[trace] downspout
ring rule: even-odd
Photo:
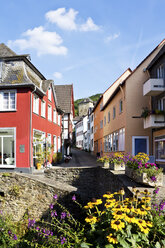
[[[29,142],[30,150],[29,148],[30,152],[30,157],[29,155],[30,162],[30,166],[31,172],[32,174],[32,169],[33,167],[31,161],[32,163],[31,158],[31,154],[32,150],[31,145],[31,139],[32,125],[32,96],[33,94],[36,90],[36,84],[34,88],[35,89],[31,92],[30,99],[30,138]]]

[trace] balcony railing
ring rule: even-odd
[[[164,91],[165,91],[164,79],[162,78],[151,78],[145,82],[143,86],[143,96],[156,96],[160,94]]]
[[[152,114],[150,115],[145,118],[144,119],[144,129],[149,128],[156,128],[165,127],[165,115],[161,114],[160,115],[156,114]]]

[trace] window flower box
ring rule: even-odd
[[[149,163],[149,158],[147,154],[143,153],[139,153],[134,157],[130,155],[126,156],[126,168],[125,173],[126,175],[134,180],[139,183],[144,183],[142,184],[148,185],[152,187],[156,187],[163,186],[163,175],[162,171],[164,170],[158,168],[156,164],[152,163]]]
[[[109,168],[109,161],[105,161],[103,165],[103,168]]]
[[[161,173],[154,177],[156,178],[153,182],[149,177],[148,179],[147,173],[139,173],[138,170],[136,170],[132,168],[126,166],[125,173],[128,177],[139,183],[140,183],[153,187],[157,186],[156,187],[164,186],[163,185],[163,173]]]
[[[122,163],[111,162],[110,165],[110,170],[118,171],[125,170],[125,163],[121,162]]]

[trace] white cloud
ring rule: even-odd
[[[62,73],[58,72],[56,72],[53,74],[55,78],[60,79],[63,77]]]
[[[100,29],[100,27],[96,25],[93,21],[91,17],[89,17],[86,22],[87,23],[85,23],[80,26],[80,30],[85,32],[90,31],[96,31]]]
[[[77,28],[77,26],[75,22],[76,17],[78,13],[78,11],[76,11],[73,9],[72,8],[68,10],[68,13],[65,8],[60,8],[54,11],[50,11],[45,14],[46,18],[49,22],[54,23],[62,29],[67,30],[76,30]]]
[[[115,33],[115,34],[108,36],[105,40],[106,44],[107,43],[118,38],[120,35],[120,33]]]
[[[88,31],[96,31],[100,29],[100,27],[95,24],[91,17],[88,18],[86,22],[80,25],[77,23],[76,22],[76,18],[79,12],[73,9],[72,8],[67,11],[65,8],[59,8],[56,10],[47,12],[45,15],[46,18],[49,22],[54,23],[59,27],[62,29],[67,30],[75,30],[87,32]]]
[[[18,39],[14,41],[10,40],[8,42],[8,46],[11,47],[17,47],[21,50],[31,49],[35,49],[37,51],[37,55],[39,56],[44,54],[61,55],[66,55],[67,53],[67,49],[66,47],[61,45],[63,42],[62,38],[55,32],[50,32],[45,30],[44,27],[41,26],[37,27],[33,28],[35,29],[29,29],[21,35],[25,37],[25,39]]]

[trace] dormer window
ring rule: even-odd
[[[48,100],[51,101],[51,87],[49,87],[48,92]]]
[[[164,65],[163,64],[161,65],[157,68],[157,78],[164,78],[164,73],[165,75],[164,70]]]

